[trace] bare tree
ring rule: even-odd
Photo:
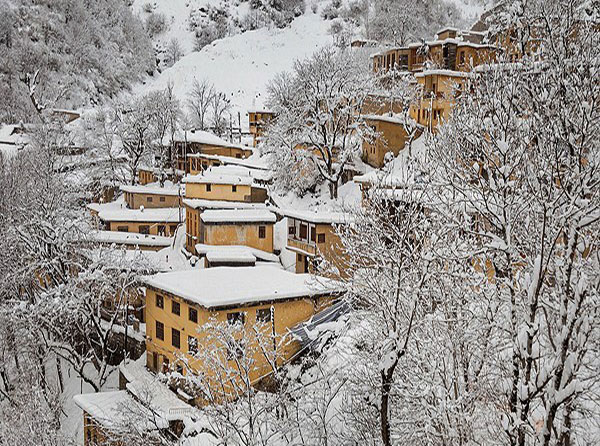
[[[363,138],[372,133],[370,128],[361,117],[361,112],[371,86],[371,77],[355,62],[350,54],[342,53],[330,47],[316,53],[309,59],[302,61],[296,61],[292,75],[280,77],[270,86],[270,107],[277,113],[277,117],[266,137],[266,147],[268,151],[285,150],[303,150],[309,155],[323,180],[327,181],[332,199],[337,198],[337,189],[346,165],[357,155]],[[280,138],[287,138],[288,142],[282,148],[278,146]],[[271,131],[279,136],[275,141],[268,139]]]
[[[216,93],[213,85],[206,79],[199,81],[195,78],[188,102],[188,106],[195,120],[195,123],[201,131],[207,129],[207,118],[213,99]]]

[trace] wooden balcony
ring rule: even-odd
[[[308,242],[304,240],[300,240],[292,237],[288,237],[287,247],[293,250],[299,250],[304,252],[310,255],[315,256],[317,253],[316,243]]]

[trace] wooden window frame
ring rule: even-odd
[[[180,331],[175,328],[171,327],[171,345],[176,348],[180,349],[181,347],[181,335]]]
[[[164,324],[161,322],[157,320],[155,325],[156,333],[156,338],[161,340],[164,341]]]

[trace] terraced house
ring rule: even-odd
[[[147,348],[147,368],[156,372],[172,369],[179,370],[182,375],[199,374],[215,385],[210,387],[217,390],[222,388],[224,376],[212,367],[207,366],[203,355],[196,352],[216,352],[223,347],[218,339],[202,336],[202,326],[210,322],[227,326],[237,326],[241,337],[236,345],[225,346],[230,349],[224,360],[234,367],[237,356],[251,353],[254,365],[248,375],[252,386],[257,385],[272,373],[272,366],[267,359],[266,353],[279,367],[298,354],[302,344],[287,336],[289,330],[328,307],[341,294],[341,289],[336,282],[324,278],[317,280],[309,274],[295,274],[270,266],[232,268],[222,267],[184,271],[160,274],[143,279],[146,286]],[[261,353],[256,344],[262,335],[269,337],[268,352]],[[198,405],[206,405],[209,401],[201,395],[193,395],[193,402]],[[234,389],[229,396],[226,384],[222,398],[236,397]],[[229,376],[225,380],[235,379]]]
[[[351,216],[338,212],[315,212],[305,211],[283,210],[282,214],[287,217],[288,227],[287,249],[296,253],[296,273],[309,273],[314,271],[319,262],[325,260],[333,265],[343,274],[344,269],[344,258],[339,237],[335,231],[334,225],[338,224],[342,225],[352,222]]]

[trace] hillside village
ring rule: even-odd
[[[227,44],[218,40],[193,50],[189,30],[157,31],[161,58],[174,49],[173,38],[183,40],[176,60],[156,60],[162,72],[108,106],[73,110],[56,107],[39,108],[39,121],[2,124],[0,131],[2,167],[24,175],[3,174],[2,219],[18,221],[4,281],[0,359],[1,445],[20,442],[18,425],[30,417],[32,435],[43,437],[51,444],[115,445],[221,445],[480,444],[545,445],[596,444],[600,439],[598,401],[600,179],[598,54],[600,14],[597,3],[562,0],[555,5],[515,6],[503,1],[485,11],[468,27],[447,23],[429,38],[391,42],[356,32],[333,46],[316,43],[323,27],[317,14],[331,13],[336,2],[304,12],[251,9],[248,17],[278,23],[274,40],[310,28],[306,53],[262,84],[251,91],[244,85],[225,85],[241,74],[233,61],[225,78],[213,83],[188,67]],[[218,32],[203,9],[193,8],[195,31]],[[220,12],[241,29],[245,24],[236,8],[228,3]],[[229,36],[232,41],[265,37],[261,28]],[[166,7],[133,5],[148,17]],[[29,374],[33,386],[18,381]],[[22,350],[10,350],[23,339]]]

